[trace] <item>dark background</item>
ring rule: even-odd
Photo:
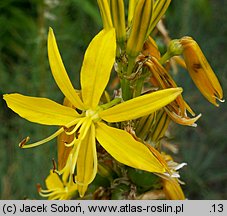
[[[54,30],[65,66],[75,87],[79,88],[79,73],[84,51],[92,38],[102,27],[99,11],[95,0],[70,0],[66,1],[54,0],[6,0],[0,2],[0,94],[18,92],[26,95],[46,97],[62,103],[63,96],[53,80],[49,67],[46,50],[46,42],[48,29],[50,25]],[[188,199],[227,199],[227,156],[227,141],[226,137],[227,131],[226,121],[227,121],[226,103],[221,104],[218,109],[204,99],[194,85],[186,71],[180,70],[176,77],[178,85],[184,87],[184,96],[196,113],[202,113],[202,117],[198,122],[198,128],[185,127],[177,125],[172,125],[171,130],[172,142],[179,146],[179,152],[175,157],[178,162],[187,162],[188,166],[182,169],[181,175],[186,184],[183,188]],[[32,141],[39,140],[47,136],[56,129],[31,123],[19,117],[6,107],[5,103],[1,98],[0,103],[0,191],[0,199],[39,199],[36,188],[36,183],[42,183],[52,167],[51,159],[56,157],[56,142],[52,141],[42,147],[26,150],[19,149],[18,144],[24,137],[30,136]],[[227,89],[226,81],[227,77],[227,0],[221,0],[172,0],[172,3],[166,15],[165,22],[171,38],[179,38],[186,35],[193,37],[199,44],[217,75],[223,87],[225,93]]]

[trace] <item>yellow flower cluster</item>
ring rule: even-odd
[[[97,34],[90,43],[85,53],[80,75],[81,90],[76,90],[73,86],[64,67],[54,34],[53,30],[49,28],[48,41],[48,56],[52,74],[56,83],[65,97],[65,101],[62,105],[48,99],[26,96],[17,93],[3,95],[8,107],[21,116],[29,121],[45,125],[52,125],[60,127],[54,134],[38,142],[28,144],[29,136],[20,143],[20,148],[29,148],[38,146],[58,137],[58,164],[46,179],[47,190],[39,189],[40,195],[52,199],[72,199],[79,192],[80,198],[84,196],[89,186],[95,178],[98,171],[99,160],[96,152],[99,144],[107,153],[120,163],[136,169],[154,173],[162,178],[162,186],[167,199],[181,199],[185,198],[177,179],[179,175],[176,170],[186,164],[182,163],[172,166],[174,162],[160,152],[160,141],[164,135],[171,120],[183,125],[189,125],[194,126],[200,115],[190,118],[187,114],[195,115],[182,96],[182,89],[177,86],[164,63],[174,56],[182,54],[187,68],[194,82],[205,97],[212,103],[217,105],[216,99],[221,100],[223,96],[221,87],[215,75],[201,51],[198,45],[192,38],[184,37],[169,43],[167,53],[162,57],[154,40],[150,35],[170,4],[171,0],[130,0],[129,5],[127,23],[125,17],[124,0],[98,0],[99,7],[103,22],[104,29]],[[107,97],[105,102],[102,98],[109,80],[114,63],[120,80],[121,88],[121,93],[111,98]],[[147,82],[151,86],[148,91],[144,91],[144,86]]]

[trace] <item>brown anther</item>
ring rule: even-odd
[[[75,174],[72,174],[74,184],[75,183],[76,184]]]
[[[80,134],[80,133],[76,131],[75,137],[78,138]]]
[[[53,165],[53,173],[56,173],[57,166],[55,161],[53,157],[52,161]]]
[[[19,147],[22,148],[23,148],[24,145],[29,141],[30,137],[28,137],[24,138],[19,144]]]
[[[37,186],[37,190],[40,194],[41,190],[41,186],[38,182]]]
[[[65,126],[62,126],[64,130],[64,131],[68,131],[70,129]]]

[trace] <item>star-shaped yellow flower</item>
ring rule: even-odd
[[[116,38],[114,29],[106,30],[102,30],[91,42],[85,54],[81,72],[81,96],[74,88],[67,74],[58,49],[53,30],[50,28],[48,36],[48,54],[51,70],[54,78],[58,86],[67,99],[69,100],[73,107],[67,107],[45,98],[40,98],[24,96],[19,94],[5,94],[4,98],[11,109],[22,117],[32,122],[47,125],[53,125],[62,126],[59,130],[49,137],[41,141],[26,146],[27,138],[19,145],[24,148],[34,147],[49,141],[65,131],[69,135],[75,134],[72,143],[65,143],[65,145],[72,148],[69,154],[65,167],[59,171],[60,174],[64,173],[66,169],[70,169],[70,174],[75,176],[75,180],[78,186],[78,191],[82,197],[86,191],[88,185],[92,182],[96,175],[97,171],[97,162],[96,139],[103,148],[119,162],[132,167],[152,172],[161,173],[166,171],[164,167],[152,152],[143,144],[137,141],[126,131],[111,127],[105,122],[120,122],[135,119],[151,113],[166,105],[172,101],[182,92],[182,88],[172,88],[155,92],[138,97],[118,104],[121,99],[117,98],[106,104],[99,104],[101,96],[109,80],[111,71],[115,60],[116,50]]]
[[[47,189],[42,189],[40,185],[38,185],[38,191],[41,197],[48,197],[49,200],[68,200],[73,198],[77,193],[77,185],[73,182],[72,178],[68,175],[64,176],[64,173],[61,180],[59,176],[59,175],[51,170],[50,169],[50,173],[47,177],[45,181],[45,182]]]

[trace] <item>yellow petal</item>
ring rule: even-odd
[[[48,125],[61,125],[59,126],[65,125],[70,122],[74,120],[79,116],[75,110],[71,108],[63,106],[55,102],[45,98],[39,98],[26,96],[19,94],[14,93],[16,94],[6,94],[4,95],[4,99],[6,102],[9,108],[11,109],[23,118],[24,118],[32,122]]]
[[[118,122],[135,119],[152,113],[153,112],[165,106],[169,103],[173,101],[182,92],[182,88],[168,88],[170,89],[161,90],[148,94],[146,94],[122,103],[115,106],[106,110],[100,112],[99,115],[102,119],[108,122]]]
[[[76,179],[78,186],[78,190],[80,194],[81,197],[83,197],[86,191],[88,186],[94,179],[96,175],[97,171],[97,155],[96,150],[95,133],[95,129],[93,123],[90,130],[85,138],[82,142],[80,149],[79,154],[77,161],[77,175]]]
[[[64,186],[59,176],[51,170],[49,175],[46,179],[45,181],[46,185],[46,186],[49,190],[59,188],[64,188]]]
[[[152,172],[162,173],[166,171],[162,164],[159,161],[145,145],[135,140],[128,132],[115,128],[110,127],[103,123],[97,123],[96,133],[96,137],[98,141],[107,152],[119,162],[129,166],[135,168],[147,171]]]
[[[82,95],[83,101],[86,106],[90,108],[95,109],[99,102],[101,96],[109,80],[110,75],[113,64],[114,64],[116,48],[116,40],[115,31],[113,28],[110,30],[103,30],[92,40],[87,49],[85,55],[81,71],[81,81]]]
[[[91,127],[91,128],[84,140],[82,142],[79,153],[77,163],[77,175],[76,179],[78,186],[78,190],[81,197],[83,197],[87,189],[88,185],[89,184],[93,181],[96,175],[97,171],[97,157],[96,150],[95,133],[95,129],[93,123]]]
[[[185,116],[181,116],[179,115],[175,112],[170,111],[168,108],[168,106],[164,108],[166,109],[165,110],[169,117],[175,122],[182,125],[192,126],[196,127],[198,125],[195,123],[201,116],[201,114],[198,115],[198,116],[191,118],[184,115]]]
[[[48,41],[48,52],[49,62],[53,76],[58,86],[62,92],[76,108],[83,110],[85,109],[84,105],[75,90],[68,76],[61,58],[56,41],[52,28],[49,28]]]
[[[173,178],[169,178],[167,181],[167,179],[163,179],[163,189],[167,199],[172,200],[185,200],[185,197],[183,192],[177,180]]]

